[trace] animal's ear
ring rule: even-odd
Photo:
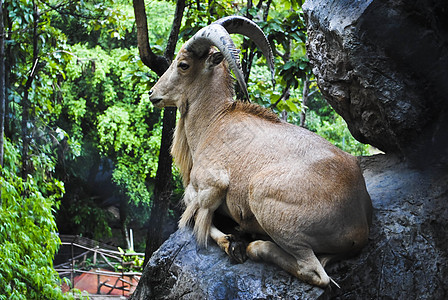
[[[206,61],[206,64],[208,67],[210,69],[216,66],[222,62],[224,58],[224,55],[220,52],[215,52],[210,55],[209,56]]]

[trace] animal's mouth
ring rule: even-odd
[[[158,104],[159,103],[164,99],[161,98],[150,98],[151,103],[154,105]]]

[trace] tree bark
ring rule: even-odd
[[[172,193],[172,158],[170,152],[171,141],[176,120],[176,108],[166,108],[164,111],[163,121],[162,138],[155,184],[147,237],[145,253],[145,265],[154,251],[158,249],[163,242],[163,230],[168,212],[169,203]],[[148,38],[146,13],[143,0],[133,0],[134,10],[137,28],[137,36],[139,52],[143,63],[160,76],[167,70],[174,55],[175,47],[178,40],[178,36],[185,7],[185,0],[178,0],[172,27],[167,46],[164,56],[158,56],[152,52]]]

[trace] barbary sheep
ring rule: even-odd
[[[180,112],[180,119],[175,130],[172,151],[173,156],[183,178],[185,189],[184,201],[186,208],[179,223],[180,228],[194,222],[194,233],[199,244],[206,245],[209,235],[230,256],[242,262],[246,253],[248,258],[274,263],[305,282],[324,288],[332,281],[323,268],[328,261],[356,254],[367,243],[372,214],[372,206],[362,173],[356,159],[308,130],[282,121],[273,113],[257,105],[234,100],[234,81],[229,69],[233,71],[244,94],[248,98],[239,59],[239,53],[228,33],[244,34],[253,40],[266,57],[272,72],[273,60],[270,45],[260,28],[250,20],[240,17],[229,17],[220,20],[202,29],[183,45],[170,67],[150,91],[150,99],[156,107],[176,106]],[[242,251],[235,246],[233,236],[221,232],[213,223],[213,215],[217,210],[230,216],[239,226],[241,231],[265,238],[250,242]]]

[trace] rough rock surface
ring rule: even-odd
[[[413,158],[431,152],[430,157],[444,158],[447,163],[448,151],[448,2],[444,0],[395,0],[391,1],[377,0],[350,1],[346,0],[307,0],[303,7],[308,26],[308,39],[307,52],[320,88],[325,98],[346,121],[353,136],[363,143],[368,143],[388,153],[394,152]]]
[[[374,205],[374,221],[369,243],[359,256],[327,266],[327,273],[340,284],[341,289],[331,288],[324,290],[301,282],[275,266],[248,261],[243,264],[233,264],[225,254],[211,242],[207,250],[198,247],[190,231],[178,231],[155,253],[146,267],[142,278],[136,291],[131,299],[310,299],[448,299],[448,173],[435,170],[417,170],[411,168],[394,156],[385,155],[362,158],[361,162],[368,189]]]
[[[144,274],[132,299],[233,299],[302,299],[307,297],[316,298],[322,294],[322,290],[302,283],[297,279],[271,265],[263,264],[247,261],[243,264],[235,264],[230,261],[229,257],[214,244],[209,245],[207,249],[199,248],[190,230],[179,230],[171,236],[169,240],[154,254],[145,269]]]

